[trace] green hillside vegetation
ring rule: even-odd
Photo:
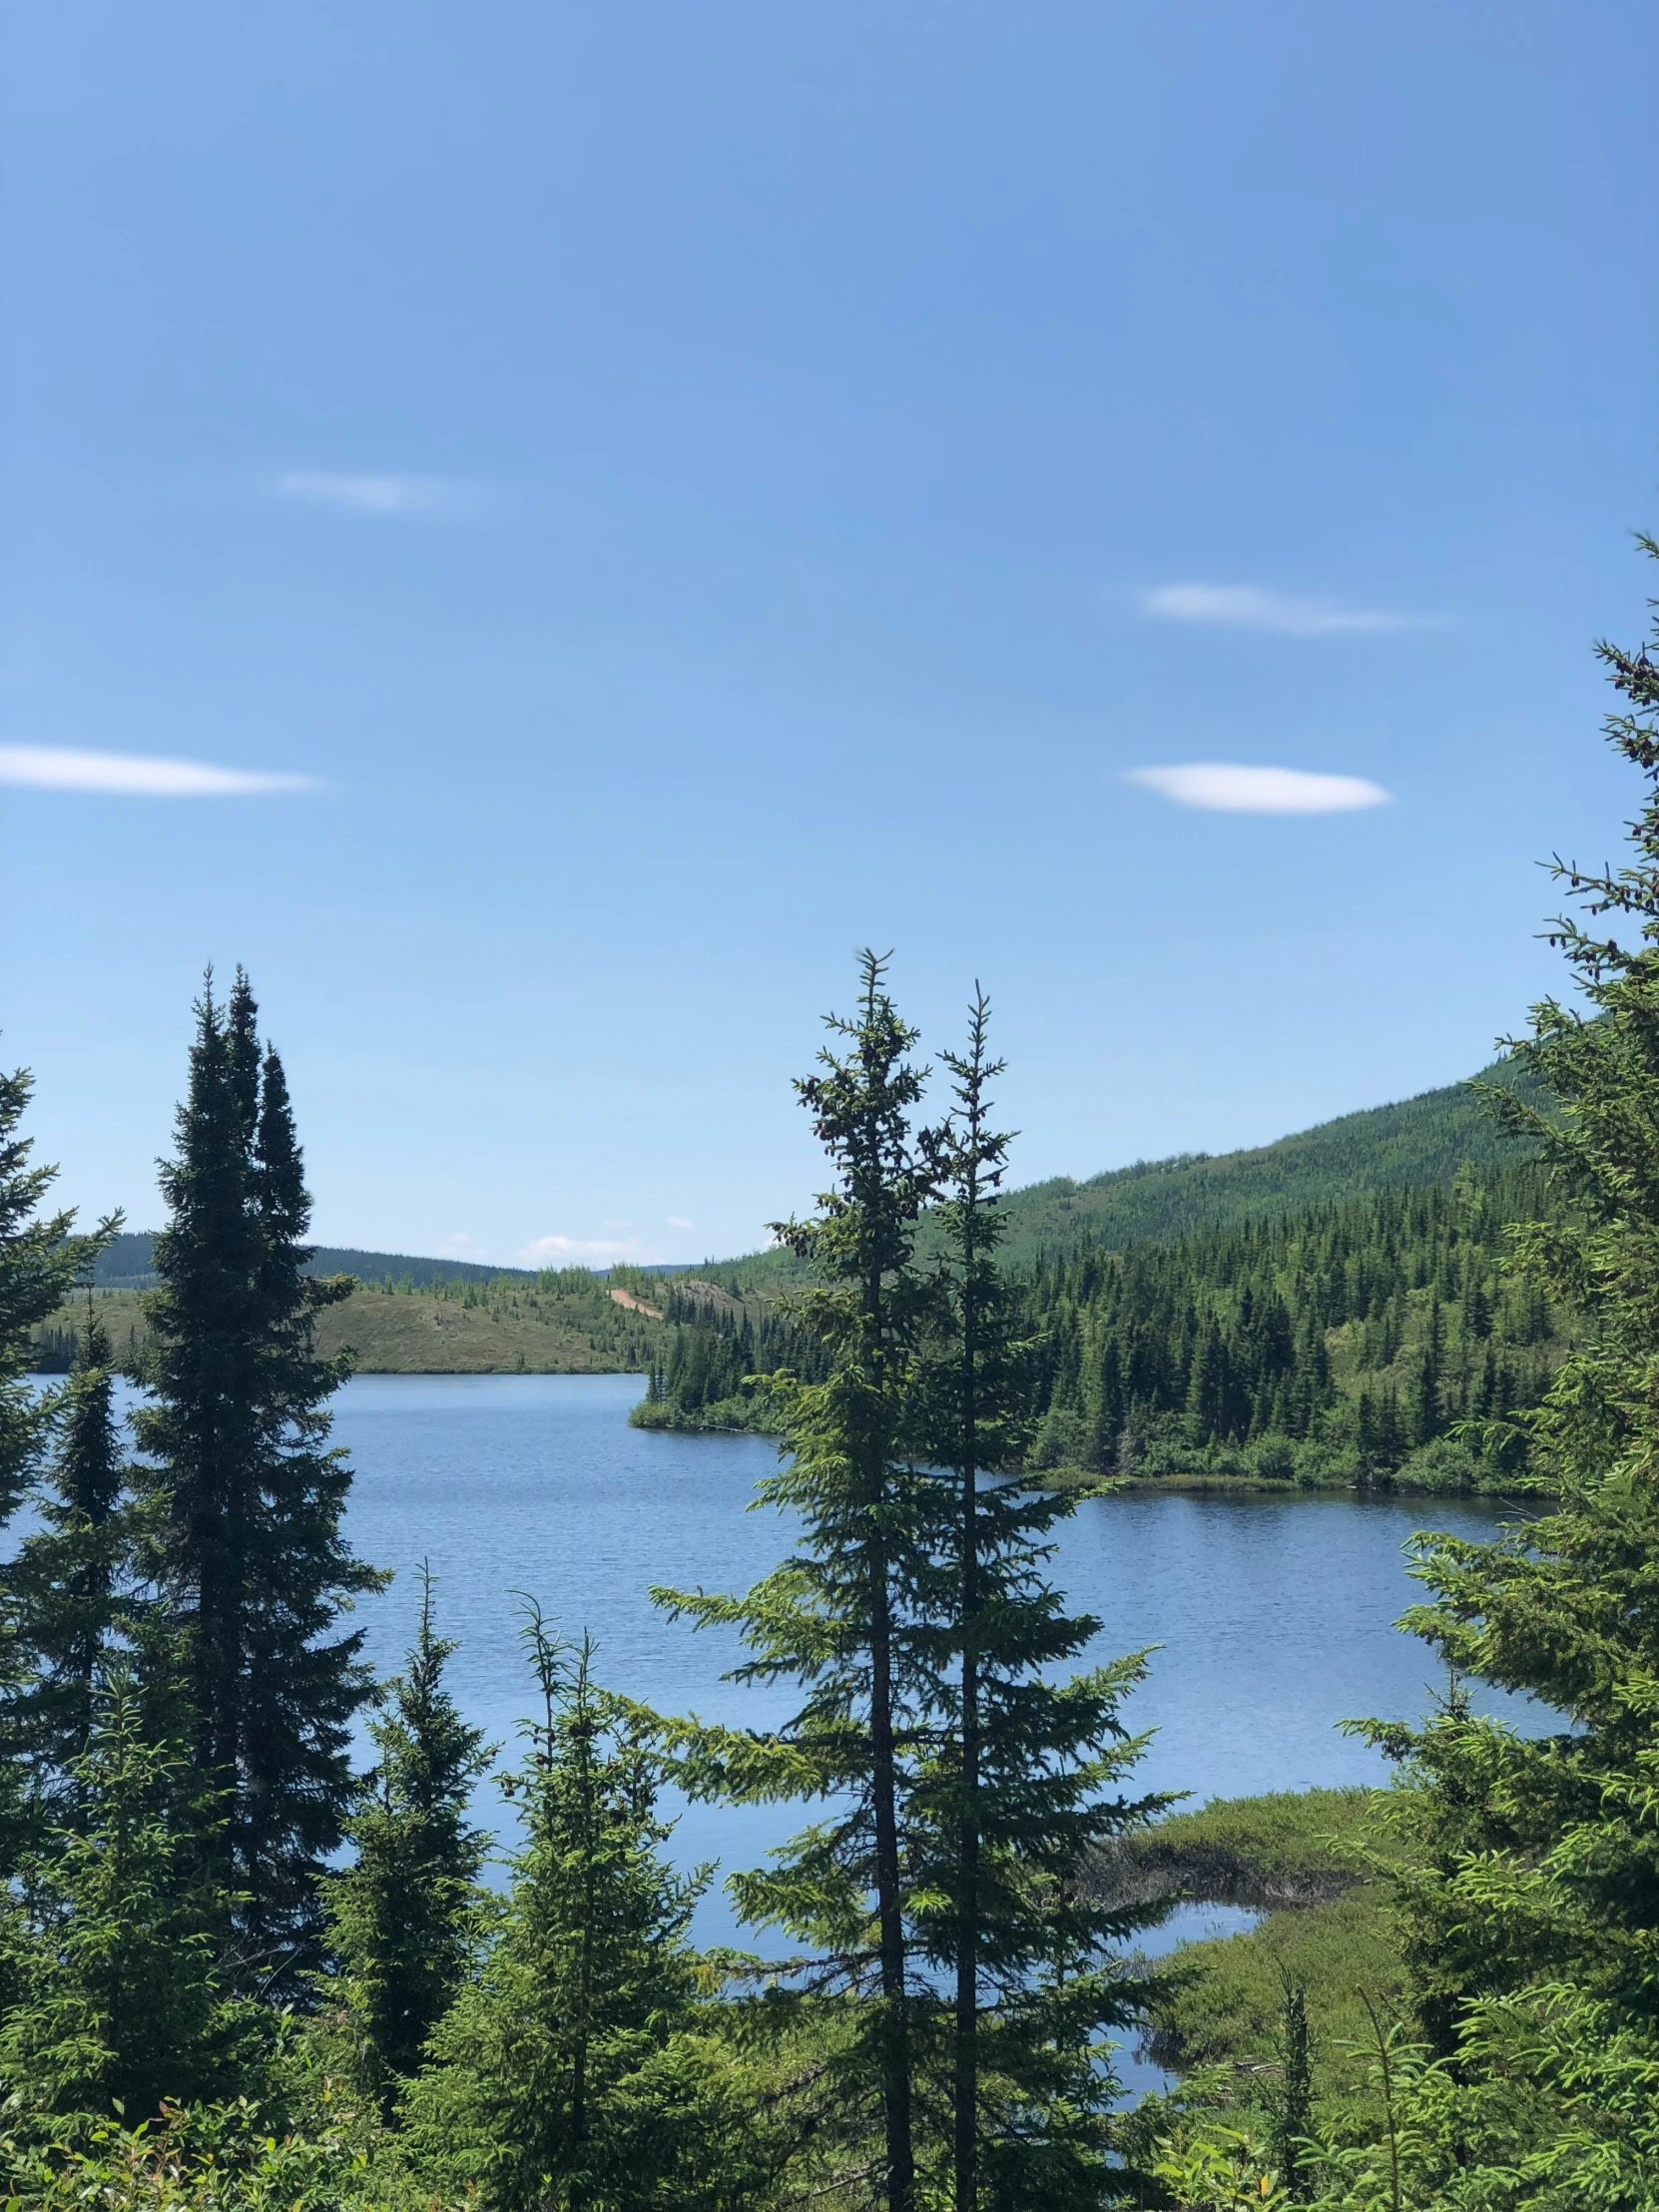
[[[349,1351],[359,1372],[405,1374],[456,1373],[645,1373],[662,1369],[670,1336],[651,1301],[661,1297],[659,1279],[624,1269],[603,1276],[578,1268],[533,1275],[433,1282],[360,1284],[347,1299],[317,1312],[312,1341],[323,1359]],[[94,1292],[94,1303],[118,1361],[141,1359],[149,1338],[145,1294],[129,1290]],[[63,1306],[33,1332],[42,1371],[66,1373],[87,1314],[84,1295]],[[613,1292],[637,1301],[625,1307]]]
[[[700,1277],[689,1277],[657,1292],[669,1333],[667,1358],[659,1352],[649,1373],[647,1394],[630,1416],[635,1426],[679,1430],[774,1430],[781,1424],[781,1404],[768,1379],[784,1373],[809,1383],[823,1380],[827,1364],[822,1346],[796,1323],[778,1296],[737,1295]]]
[[[1187,1313],[1206,1308],[1205,1260],[1189,1249],[1174,1264],[1137,1263],[1137,1281],[1160,1277],[1162,1303],[1139,1337],[1140,1386],[1120,1405],[1088,1376],[1092,1341],[1081,1311],[1100,1302],[1099,1257],[1324,1207],[1369,1191],[1449,1184],[1461,1167],[1495,1168],[1516,1149],[1461,1083],[1324,1124],[1261,1148],[1140,1163],[1078,1182],[1062,1177],[1007,1193],[1004,1266],[1034,1283],[1033,1325],[1058,1332],[1041,1368],[1038,1465],[1061,1475],[1118,1466],[1124,1421],[1130,1421],[1138,1473],[1283,1479],[1285,1452],[1259,1449],[1249,1463],[1217,1455],[1273,1436],[1338,1444],[1331,1466],[1304,1449],[1299,1466],[1308,1480],[1398,1470],[1411,1451],[1467,1408],[1460,1379],[1445,1419],[1429,1433],[1407,1407],[1419,1335],[1429,1320],[1407,1288],[1395,1313],[1396,1357],[1360,1385],[1348,1345],[1331,1341],[1329,1379],[1277,1356],[1244,1360],[1250,1414],[1240,1419],[1238,1328],[1228,1340],[1217,1423],[1200,1435],[1185,1417],[1197,1341]],[[307,1273],[355,1276],[359,1291],[317,1318],[319,1351],[352,1350],[361,1373],[644,1372],[652,1379],[635,1418],[640,1425],[681,1429],[774,1428],[780,1411],[762,1377],[781,1371],[816,1381],[815,1350],[779,1303],[807,1274],[784,1248],[694,1270],[521,1271],[437,1258],[315,1247]],[[135,1354],[147,1335],[139,1294],[155,1283],[151,1234],[119,1234],[99,1260],[94,1278],[118,1355]],[[1528,1403],[1538,1394],[1541,1354],[1518,1358],[1499,1330],[1487,1398]],[[61,1373],[70,1363],[78,1309],[64,1309],[35,1333],[43,1369]],[[1331,1410],[1368,1392],[1377,1404],[1363,1454]],[[609,1299],[615,1287],[664,1313],[667,1329]],[[1262,1421],[1257,1403],[1286,1383],[1286,1419]],[[1471,1478],[1463,1460],[1440,1454],[1458,1484]],[[1184,1308],[1170,1266],[1182,1277],[1197,1272]],[[918,1247],[925,1257],[936,1232],[924,1221]],[[1483,1080],[1517,1080],[1500,1062]],[[1229,1338],[1225,1299],[1216,1308],[1217,1327]]]
[[[1063,1178],[1014,1192],[1008,1198],[1010,1264],[1018,1268],[1082,1242],[1110,1251],[1150,1239],[1170,1239],[1197,1227],[1222,1229],[1382,1189],[1449,1183],[1461,1166],[1501,1168],[1515,1157],[1515,1142],[1491,1119],[1471,1085],[1462,1082],[1397,1102],[1348,1115],[1262,1147],[1215,1156],[1196,1155],[1134,1165],[1075,1184]],[[1524,1085],[1501,1061],[1474,1081],[1518,1088]]]
[[[1152,1477],[1205,1473],[1271,1480],[1392,1482],[1430,1489],[1506,1486],[1522,1469],[1501,1435],[1487,1434],[1478,1450],[1460,1424],[1495,1421],[1540,1399],[1569,1345],[1568,1329],[1536,1284],[1509,1278],[1510,1225],[1552,1210],[1541,1167],[1525,1162],[1494,1171],[1460,1170],[1451,1182],[1324,1202],[1294,1215],[1111,1252],[1088,1248],[1040,1264],[1027,1284],[1027,1319],[1036,1342],[1038,1424],[1030,1465]]]
[[[1535,1286],[1508,1278],[1509,1227],[1550,1210],[1542,1169],[1523,1159],[1501,1168],[1457,1168],[1447,1181],[1327,1199],[1291,1214],[1113,1249],[1087,1242],[1028,1266],[1013,1278],[1034,1349],[1029,1370],[1036,1429],[1025,1465],[1061,1483],[1081,1477],[1396,1486],[1427,1490],[1508,1489],[1525,1471],[1504,1416],[1537,1402],[1570,1343],[1568,1327]],[[677,1285],[664,1304],[673,1344],[634,1417],[643,1426],[771,1428],[780,1409],[765,1377],[780,1368],[812,1380],[806,1348],[775,1288],[724,1292],[700,1278]]]
[[[1460,1168],[1499,1168],[1517,1158],[1517,1142],[1494,1121],[1470,1083],[1456,1083],[1406,1100],[1357,1112],[1262,1146],[1219,1155],[1181,1155],[1103,1172],[1081,1182],[1062,1177],[1008,1191],[1001,1202],[1007,1226],[1002,1263],[1016,1274],[1083,1244],[1106,1251],[1180,1236],[1195,1228],[1224,1229],[1388,1188],[1449,1184]],[[737,1293],[772,1294],[806,1277],[801,1262],[782,1247],[698,1270],[699,1275]],[[1502,1060],[1473,1080],[1531,1095],[1527,1079]],[[917,1244],[924,1257],[936,1247],[937,1226],[925,1221]]]

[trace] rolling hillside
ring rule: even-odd
[[[1396,1186],[1448,1185],[1459,1166],[1497,1167],[1516,1159],[1516,1146],[1487,1116],[1476,1093],[1462,1082],[1398,1102],[1345,1116],[1265,1146],[1221,1155],[1184,1155],[1107,1171],[1083,1181],[1058,1178],[1012,1190],[1006,1199],[1006,1264],[1017,1272],[1085,1244],[1111,1251],[1204,1228],[1227,1228]],[[800,1277],[801,1266],[789,1253],[769,1251],[700,1271],[723,1283],[763,1291]],[[1474,1080],[1518,1087],[1513,1072],[1498,1062]]]

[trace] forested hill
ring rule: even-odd
[[[1543,1168],[1484,1114],[1479,1093],[1462,1084],[1341,1119],[1258,1150],[1140,1165],[1081,1184],[1062,1179],[1009,1194],[1009,1264],[1037,1352],[1032,1373],[1036,1432],[1029,1464],[1063,1477],[1068,1471],[1459,1489],[1506,1487],[1521,1470],[1496,1428],[1482,1445],[1461,1424],[1499,1419],[1536,1402],[1568,1346],[1567,1320],[1505,1274],[1509,1224],[1550,1211]],[[775,1254],[710,1270],[675,1287],[667,1303],[672,1348],[634,1418],[647,1427],[767,1426],[776,1423],[768,1367],[802,1368],[800,1347],[763,1341],[794,1263]],[[1485,1080],[1513,1080],[1500,1065]],[[711,1304],[711,1280],[728,1295]]]
[[[1135,1165],[1075,1184],[1066,1179],[1024,1188],[1009,1198],[1007,1255],[1014,1266],[1084,1241],[1108,1249],[1178,1236],[1198,1227],[1219,1229],[1388,1188],[1449,1184],[1460,1166],[1497,1167],[1515,1160],[1515,1143],[1490,1119],[1476,1093],[1460,1082],[1401,1102],[1351,1114],[1261,1147],[1217,1156],[1197,1155]],[[1514,1083],[1513,1071],[1500,1064],[1484,1071],[1477,1081]]]
[[[1510,1488],[1525,1468],[1510,1415],[1537,1402],[1571,1343],[1571,1318],[1508,1272],[1511,1223],[1547,1217],[1554,1203],[1542,1163],[1528,1159],[1499,1168],[1460,1166],[1448,1182],[1390,1186],[1246,1221],[1118,1246],[1079,1242],[1013,1277],[1032,1351],[1028,1370],[1036,1427],[1026,1464],[1061,1479],[1077,1473],[1462,1490]],[[667,1295],[670,1349],[633,1417],[643,1427],[776,1427],[780,1410],[767,1375],[777,1367],[817,1381],[811,1343],[793,1334],[776,1298],[726,1296],[693,1277]]]
[[[1005,1199],[1005,1264],[1018,1273],[1082,1245],[1116,1251],[1146,1241],[1180,1237],[1195,1229],[1226,1229],[1382,1190],[1449,1184],[1460,1166],[1497,1167],[1515,1162],[1518,1148],[1490,1118],[1470,1084],[1458,1083],[1388,1105],[1356,1112],[1263,1146],[1219,1155],[1183,1155],[1108,1171],[1080,1182],[1061,1177],[1013,1190]],[[801,1272],[790,1254],[774,1250],[699,1273],[762,1291]],[[1474,1080],[1525,1089],[1514,1068],[1499,1061]]]
[[[1025,1286],[1040,1419],[1032,1464],[1145,1474],[1201,1472],[1433,1487],[1503,1486],[1516,1469],[1502,1444],[1463,1441],[1460,1423],[1498,1419],[1538,1400],[1570,1343],[1570,1317],[1555,1312],[1536,1285],[1508,1274],[1509,1223],[1547,1216],[1553,1203],[1543,1166],[1538,1162],[1458,1173],[1450,1184],[1385,1189],[1234,1227],[1212,1227],[1111,1252],[1089,1247],[1043,1262]]]

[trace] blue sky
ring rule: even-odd
[[[1538,855],[1614,847],[1634,790],[1604,750],[1594,636],[1637,637],[1649,588],[1628,533],[1658,520],[1651,5],[1285,4],[610,5],[29,0],[10,11],[4,84],[5,422],[0,730],[0,1048],[37,1071],[36,1130],[72,1201],[150,1224],[202,966],[247,963],[294,1086],[323,1240],[487,1257],[686,1258],[745,1249],[816,1187],[813,1148],[791,1093],[865,941],[895,948],[894,990],[932,1044],[953,1042],[975,976],[993,994],[1021,1180],[1249,1142],[1466,1074],[1555,976]],[[1198,765],[1294,772],[1274,782],[1169,775]]]

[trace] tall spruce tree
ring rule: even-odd
[[[910,1598],[924,1559],[931,1486],[908,1450],[921,1335],[929,1294],[913,1258],[917,1216],[932,1187],[909,1122],[924,1080],[911,1057],[916,1034],[899,1018],[885,990],[884,959],[865,953],[858,1014],[827,1022],[845,1050],[821,1053],[822,1071],[796,1084],[836,1174],[814,1219],[777,1224],[779,1238],[811,1266],[817,1284],[799,1297],[799,1321],[829,1352],[829,1379],[795,1390],[781,1470],[762,1486],[762,1496],[799,1516],[803,1531],[795,1553],[744,1597],[658,1591],[659,1601],[699,1624],[735,1624],[752,1652],[733,1679],[801,1682],[807,1697],[793,1720],[773,1737],[681,1724],[675,1729],[684,1784],[695,1794],[744,1801],[823,1797],[832,1813],[798,1837],[768,1870],[734,1877],[729,1888],[748,1923],[780,1928],[821,1954],[805,1985],[855,1991],[850,2042],[833,2074],[855,2100],[874,2086],[881,2151],[874,2163],[878,2192],[891,2212],[912,2212],[916,2185],[907,1901],[912,1878],[903,1825],[922,1677]]]
[[[1460,1677],[1530,1694],[1562,1717],[1559,1729],[1532,1737],[1477,1715],[1459,1688],[1423,1729],[1376,1724],[1371,1732],[1405,1765],[1398,1806],[1412,1843],[1398,1878],[1419,2021],[1435,2063],[1413,2070],[1397,2139],[1410,2147],[1401,2184],[1398,2148],[1361,2146],[1344,2167],[1351,2200],[1457,2206],[1628,2208],[1659,2201],[1659,626],[1649,648],[1598,650],[1628,708],[1606,725],[1615,748],[1649,781],[1628,866],[1595,872],[1553,863],[1596,927],[1565,917],[1552,924],[1585,1008],[1544,1000],[1515,1052],[1556,1108],[1542,1113],[1499,1091],[1492,1108],[1543,1151],[1561,1203],[1555,1218],[1520,1235],[1515,1264],[1540,1295],[1576,1311],[1585,1333],[1537,1409],[1511,1418],[1553,1505],[1491,1544],[1440,1536],[1424,1539],[1418,1570],[1433,1598],[1408,1618]]]
[[[156,1570],[184,1650],[199,1775],[230,1809],[211,1835],[238,1972],[251,1983],[296,1986],[319,1928],[318,1873],[340,1840],[352,1793],[347,1747],[351,1718],[373,1693],[358,1631],[333,1632],[354,1598],[383,1579],[352,1556],[339,1531],[350,1475],[343,1453],[328,1448],[328,1401],[349,1364],[315,1357],[310,1334],[315,1313],[347,1293],[348,1282],[306,1277],[309,1208],[283,1072],[275,1050],[260,1053],[255,997],[241,972],[223,1009],[208,983],[201,1001],[175,1155],[160,1171],[171,1216],[154,1249],[161,1288],[150,1301],[153,1346],[145,1372],[153,1401],[135,1418],[158,1532]]]
[[[468,1969],[476,1886],[490,1839],[466,1819],[471,1790],[494,1756],[481,1731],[466,1725],[442,1679],[456,1644],[434,1633],[432,1576],[423,1567],[418,1631],[401,1676],[387,1686],[388,1708],[369,1727],[379,1757],[347,1829],[356,1861],[326,1886],[328,1937],[338,1968],[330,1993],[345,2000],[368,2081],[389,2117],[409,2078],[418,2070],[427,2039],[453,2000]]]
[[[16,1706],[16,1736],[31,1768],[36,1806],[61,1823],[78,1819],[75,1767],[89,1751],[100,1676],[121,1628],[133,1626],[133,1514],[128,1494],[129,1470],[115,1406],[115,1380],[108,1339],[89,1293],[86,1323],[77,1344],[76,1363],[60,1402],[56,1447],[37,1503],[41,1526],[24,1541],[6,1577],[27,1671]]]
[[[1131,2024],[1144,1991],[1111,1956],[1137,1918],[1096,1904],[1082,1879],[1091,1850],[1167,1805],[1167,1798],[1126,1799],[1116,1790],[1142,1746],[1123,1729],[1118,1706],[1145,1670],[1138,1656],[1062,1679],[1102,1624],[1067,1611],[1045,1574],[1050,1531],[1076,1507],[1074,1499],[1034,1490],[1017,1478],[1029,1438],[1030,1347],[1021,1339],[1019,1298],[996,1270],[1004,1226],[998,1200],[1010,1139],[992,1128],[987,1089],[1003,1068],[987,1056],[988,1000],[976,991],[965,1054],[941,1056],[954,1082],[955,1108],[933,1148],[942,1244],[922,1438],[928,1459],[951,1475],[936,1526],[934,1564],[917,1592],[921,1616],[933,1623],[931,1708],[942,1722],[918,1779],[911,1813],[919,1836],[917,1945],[951,1984],[949,2189],[956,2212],[979,2212],[980,2205],[1094,2206],[1117,2189],[1104,2155],[1116,2083],[1102,2060],[1101,2031]]]

